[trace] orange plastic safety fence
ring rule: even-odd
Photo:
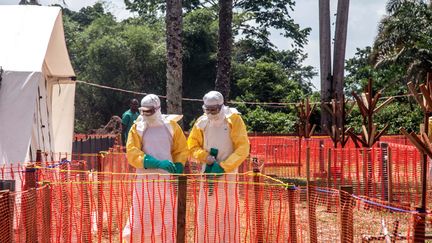
[[[313,186],[314,180],[308,188],[300,187],[288,187],[278,181],[260,174],[228,174],[223,176],[205,175],[187,175],[186,198],[187,202],[186,221],[186,242],[369,242],[389,239],[412,242],[422,222],[426,233],[420,236],[426,239],[431,231],[430,214],[419,214],[411,207],[363,196],[357,196],[339,190]],[[13,193],[0,193],[0,218],[7,218],[12,208],[13,218],[13,238],[15,242],[120,242],[121,238],[127,242],[175,242],[178,231],[176,222],[177,216],[178,177],[174,175],[100,172],[84,171],[85,165],[82,161],[74,161],[50,168],[38,168],[37,178],[42,179],[46,185],[24,191]],[[1,227],[1,237],[7,237],[7,227]],[[30,173],[16,171],[15,173]],[[4,194],[8,194],[6,201]]]
[[[303,197],[301,192],[300,201],[297,206],[299,222],[298,226],[299,242],[378,242],[386,240],[390,242],[414,242],[414,238],[415,220],[417,213],[413,208],[402,206],[398,204],[391,204],[381,200],[352,195],[347,192],[326,188],[310,186],[309,189],[305,188],[299,189],[306,193]]]
[[[40,168],[38,174],[39,178],[50,179],[51,203],[51,242],[89,242],[93,241],[118,242],[122,239],[128,242],[174,242],[177,234],[177,177],[172,175],[152,174],[96,173],[77,170],[85,166],[81,163],[73,162],[58,169],[48,168]],[[287,201],[291,198],[283,185],[265,177],[259,176],[233,174],[213,178],[194,175],[188,176],[187,197],[187,242],[276,242],[288,240],[290,220]],[[21,227],[18,242],[26,241],[22,237],[27,232],[26,227]],[[27,202],[16,206],[26,212]],[[27,198],[22,200],[30,203],[31,199]]]

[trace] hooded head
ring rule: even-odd
[[[161,124],[163,123],[161,111],[160,106],[160,101],[159,97],[153,94],[147,94],[141,101],[141,106],[140,110],[143,118],[149,125],[154,125]]]
[[[224,100],[223,96],[220,92],[216,91],[211,91],[206,94],[203,98],[204,105],[202,106],[205,113],[209,119],[209,120],[214,121],[223,120],[224,116],[225,116],[224,111]]]

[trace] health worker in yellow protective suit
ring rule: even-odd
[[[239,217],[240,213],[238,200],[238,183],[232,183],[238,181],[238,168],[248,156],[250,147],[245,125],[239,113],[236,109],[225,106],[222,94],[216,91],[211,91],[203,97],[204,104],[203,107],[204,113],[196,122],[193,127],[188,139],[188,145],[192,159],[203,163],[202,168],[202,173],[209,173],[209,181],[201,183],[199,195],[198,221],[199,229],[197,235],[198,242],[240,242],[240,226]],[[211,175],[218,175],[212,178]]]
[[[142,99],[140,108],[141,114],[130,129],[126,146],[126,150],[128,162],[136,169],[137,176],[133,191],[132,207],[131,208],[128,222],[123,230],[123,242],[175,242],[176,238],[176,211],[177,205],[176,194],[176,183],[171,181],[175,179],[172,174],[177,173],[183,173],[184,165],[189,155],[185,136],[181,128],[177,123],[179,117],[174,115],[161,115],[160,100],[156,95],[150,94]]]

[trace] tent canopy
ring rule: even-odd
[[[73,131],[75,83],[71,81],[75,76],[68,54],[65,41],[61,10],[59,7],[49,7],[25,5],[1,5],[0,10],[0,65],[4,71],[3,78],[0,84],[0,163],[9,163],[33,160],[37,149],[49,153],[60,152],[71,152]]]
[[[64,33],[61,10],[59,7],[51,7],[27,5],[4,5],[0,7],[0,29],[1,33],[0,42],[0,64],[4,70],[13,71],[30,71],[34,72],[41,71],[45,62],[47,70],[47,75],[53,77],[63,77],[67,78],[75,76],[68,54],[64,38]]]

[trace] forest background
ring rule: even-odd
[[[311,79],[318,74],[314,67],[302,64],[307,56],[303,47],[308,41],[310,28],[299,26],[289,15],[294,10],[295,2],[290,0],[242,0],[234,1],[232,30],[234,39],[231,61],[232,68],[229,100],[240,102],[230,105],[240,110],[250,132],[269,133],[294,133],[296,129],[297,114],[295,103],[307,98],[314,102],[320,102],[320,94],[312,88]],[[120,21],[100,3],[74,11],[65,8],[63,12],[66,39],[69,52],[78,80],[140,92],[164,95],[166,91],[166,54],[165,5],[163,0],[125,0],[126,7],[136,15]],[[377,114],[376,121],[379,127],[390,121],[389,134],[397,134],[400,126],[417,130],[423,115],[412,98],[407,97],[407,81],[423,82],[432,65],[432,5],[426,1],[389,0],[387,4],[386,14],[380,22],[375,40],[370,46],[358,49],[354,57],[345,61],[345,92],[347,99],[352,99],[351,92],[363,91],[369,77],[374,79],[374,90],[382,90],[384,96],[397,96],[394,101]],[[204,94],[215,87],[218,40],[218,5],[216,1],[202,0],[183,1],[183,97],[200,100]],[[114,115],[120,115],[127,109],[130,98],[142,99],[142,95],[137,95],[99,88],[78,83],[76,97],[75,131],[85,133],[106,123]],[[183,100],[184,129],[189,130],[191,124],[202,112],[202,102]],[[279,50],[269,38],[269,28],[277,28],[292,44],[289,50]],[[362,121],[356,106],[348,118],[347,125],[359,131]],[[320,107],[311,116],[311,122],[320,125]],[[246,102],[256,102],[261,104],[250,104]],[[264,103],[281,103],[268,105]]]

